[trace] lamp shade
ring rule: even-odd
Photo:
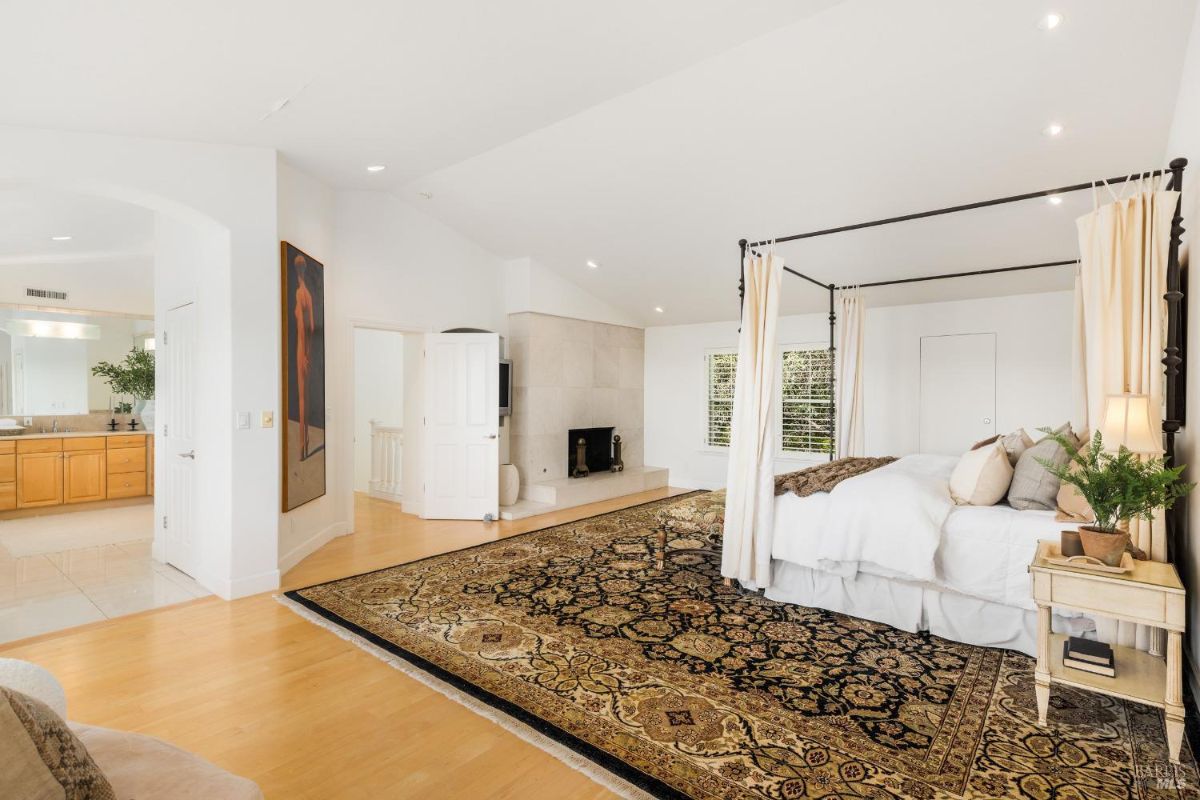
[[[1122,446],[1134,453],[1162,453],[1162,431],[1155,431],[1151,421],[1151,400],[1147,394],[1126,394],[1109,395],[1106,399],[1100,432],[1107,450],[1116,451]]]

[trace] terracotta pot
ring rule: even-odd
[[[1105,531],[1089,526],[1080,526],[1079,531],[1084,554],[1099,560],[1108,566],[1119,566],[1129,540],[1129,535],[1127,531],[1119,531],[1113,532]]]
[[[1080,534],[1078,530],[1062,530],[1060,536],[1060,551],[1063,556],[1070,557],[1084,554]]]

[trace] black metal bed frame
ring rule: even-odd
[[[1175,456],[1175,436],[1186,420],[1185,342],[1186,307],[1183,289],[1184,268],[1180,266],[1179,251],[1183,232],[1182,201],[1180,197],[1172,220],[1167,267],[1167,290],[1164,296],[1167,307],[1166,343],[1163,356],[1166,408],[1162,426],[1164,438],[1164,459],[1172,464]],[[746,253],[767,245],[795,241],[1062,194],[1093,188],[1099,180],[1067,186],[802,233],[755,242],[739,239],[739,320],[744,306],[745,284],[744,264]],[[836,363],[835,328],[836,321],[835,294],[838,290],[855,287],[868,288],[1063,266],[1077,264],[1078,258],[1030,264],[845,285],[825,283],[785,265],[784,271],[826,290],[829,298],[829,350],[832,363]],[[1154,177],[1170,174],[1168,189],[1182,192],[1184,170],[1188,163],[1186,157],[1171,160],[1167,169],[1108,179],[1107,184],[1119,184],[1135,178]],[[1171,509],[1166,516],[1169,561],[1178,551],[1178,515]],[[829,426],[830,441],[836,447],[836,369],[830,375],[831,400]],[[830,460],[835,456],[831,449]]]

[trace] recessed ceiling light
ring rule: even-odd
[[[1064,129],[1062,125],[1057,123],[1050,123],[1043,131],[1044,135],[1051,137],[1057,137],[1062,133]]]
[[[588,267],[591,269],[596,269],[600,266],[599,263],[590,259],[586,261],[587,268]]]
[[[52,241],[68,241],[73,238],[69,235],[57,235],[50,237]]]
[[[1058,13],[1051,12],[1041,19],[1038,26],[1043,30],[1053,30],[1061,25],[1064,19],[1062,15]]]
[[[366,170],[371,173],[377,173],[382,171],[386,169],[386,165],[375,164],[377,165],[370,165],[366,167]]]
[[[664,308],[660,306],[657,306],[653,309],[658,313],[664,313]]]
[[[1057,206],[1063,204],[1063,197],[1055,195],[1052,195],[1047,198],[1047,200],[1050,204]]]

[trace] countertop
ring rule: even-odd
[[[127,436],[132,435],[148,435],[147,431],[140,429],[133,431],[125,429],[114,431],[66,431],[42,433],[38,432],[31,433],[11,434],[0,432],[0,441],[8,439],[18,440],[91,437]]]

